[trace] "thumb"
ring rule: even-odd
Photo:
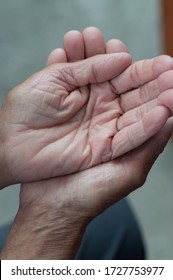
[[[63,79],[66,84],[70,86],[70,91],[77,87],[81,86],[85,86],[89,84],[96,83],[102,83],[110,80],[116,77],[122,73],[131,63],[131,56],[126,53],[117,53],[115,54],[109,54],[99,55],[80,61],[73,63],[54,65],[55,75],[62,80]],[[61,75],[61,77],[58,76]]]

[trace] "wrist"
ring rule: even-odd
[[[14,222],[11,230],[9,234],[4,247],[1,254],[1,259],[73,259],[80,245],[81,239],[88,223],[88,220],[84,217],[80,216],[77,212],[75,213],[69,209],[63,209],[62,210],[53,209],[43,206],[32,207],[32,205],[29,207],[19,209],[18,213]]]

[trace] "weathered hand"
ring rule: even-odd
[[[161,131],[140,147],[116,160],[103,164],[75,174],[43,181],[22,185],[20,196],[20,208],[2,254],[2,258],[25,259],[31,258],[42,259],[66,259],[73,258],[80,243],[80,239],[87,224],[90,220],[106,208],[143,184],[150,169],[155,160],[166,144],[172,132],[172,120],[170,119]],[[86,44],[93,33],[89,29],[82,35],[78,33],[78,40],[75,34],[70,32],[66,38],[65,48],[74,42],[82,50],[78,52],[79,57],[75,56],[75,60],[83,59],[83,44],[87,53],[99,54],[100,49],[104,50],[104,44],[100,33],[95,31],[94,38],[97,38],[96,42],[101,42],[98,46],[94,43],[95,49],[92,44]],[[62,50],[57,50],[52,53],[49,58],[49,63],[62,62],[67,55],[72,61],[74,57],[71,48],[65,52]],[[112,52],[119,50],[120,44],[114,41],[108,44]],[[124,46],[121,45],[120,51],[124,51]],[[14,242],[16,246],[14,251]]]
[[[72,173],[83,170],[118,157],[142,144],[163,127],[169,115],[169,110],[162,106],[157,106],[157,96],[170,86],[165,72],[173,67],[172,59],[166,56],[162,56],[151,60],[138,62],[126,69],[131,62],[130,56],[125,53],[99,55],[79,62],[63,64],[54,64],[34,75],[23,83],[12,90],[7,97],[1,109],[1,136],[3,144],[3,161],[5,161],[4,174],[7,175],[2,186],[20,182],[28,182]]]
[[[79,247],[82,236],[89,221],[109,206],[125,196],[143,184],[152,165],[166,144],[171,134],[173,128],[171,124],[172,120],[169,120],[164,128],[155,136],[140,147],[119,159],[92,168],[75,174],[23,185],[21,188],[20,199],[20,208],[12,228],[1,256],[2,259],[73,259]]]
[[[120,54],[111,54],[94,57],[88,59],[80,62],[63,64],[55,64],[50,66],[28,79],[23,83],[12,90],[8,95],[1,109],[1,136],[3,143],[3,160],[6,164],[6,169],[8,169],[8,177],[9,183],[26,182],[72,173],[89,167],[97,163],[94,155],[92,155],[95,144],[95,137],[101,129],[103,135],[106,131],[105,140],[111,133],[113,136],[115,124],[114,120],[119,113],[117,108],[114,109],[114,99],[115,97],[111,83],[107,82],[124,71],[131,62],[131,57],[127,54],[124,53]],[[103,140],[99,137],[99,142]]]

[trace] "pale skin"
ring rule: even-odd
[[[158,97],[173,86],[172,79],[168,79],[168,74],[173,68],[173,60],[167,56],[162,56],[130,65],[131,59],[130,55],[124,51],[124,46],[122,52],[111,52],[114,41],[110,41],[106,46],[100,46],[98,52],[86,51],[87,58],[83,61],[72,62],[77,60],[73,51],[69,54],[69,48],[65,42],[65,53],[61,50],[62,55],[68,57],[68,64],[61,56],[60,63],[50,63],[51,55],[49,59],[48,66],[44,69],[13,89],[8,95],[0,111],[1,124],[0,170],[3,170],[0,187],[3,188],[11,184],[28,182],[75,173],[114,159],[138,147],[159,131],[164,125],[170,115],[166,100],[163,106],[158,103]],[[84,57],[84,41],[79,47],[80,59]],[[88,40],[85,46],[87,50],[90,44]],[[93,53],[98,55],[93,57]]]
[[[74,257],[82,235],[88,222],[106,208],[143,184],[152,165],[166,144],[172,132],[172,120],[170,119],[158,133],[143,145],[120,158],[110,162],[102,164],[78,173],[66,176],[23,185],[22,184],[20,196],[20,208],[12,228],[1,256],[2,259],[70,259]],[[75,60],[72,50],[67,48],[71,44],[77,44],[83,51],[83,45],[86,54],[100,54],[100,49],[106,51],[108,43],[105,46],[102,35],[99,30],[93,29],[88,29],[81,33],[76,33],[70,32],[65,37],[64,47],[65,51],[61,50],[54,51],[49,57],[48,64],[58,60],[63,63],[63,59],[68,57],[69,62],[76,60],[83,59],[83,52],[78,51],[79,58],[75,55]],[[112,52],[121,51],[126,51],[125,46],[121,43],[113,40],[111,44],[112,48]],[[96,36],[99,48],[98,49],[96,44],[91,45],[87,43],[92,35]],[[138,78],[140,82],[143,77],[142,72],[140,72]],[[136,94],[136,90],[131,92]]]

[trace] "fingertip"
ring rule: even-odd
[[[130,66],[132,61],[132,58],[130,54],[125,52],[122,52],[118,53],[113,53],[104,55],[106,58],[105,62],[107,60],[112,66],[115,72],[115,69],[118,70],[119,74],[118,74],[114,72],[114,77],[118,76]]]
[[[63,39],[65,42],[69,40],[70,38],[70,40],[77,37],[77,38],[81,38],[82,35],[80,31],[76,30],[71,30],[65,33],[67,34],[64,35],[64,39]]]
[[[156,78],[160,75],[166,71],[172,70],[173,68],[173,61],[172,57],[171,57],[167,55],[162,55],[158,56],[152,59],[151,59],[147,61],[152,62],[152,66],[150,64],[150,67],[152,67],[153,74],[154,77]]]
[[[83,30],[83,35],[85,46],[85,53],[86,57],[89,57],[100,54],[105,54],[106,49],[105,44],[104,37],[101,31],[96,27],[94,27],[90,26],[92,27],[88,27]]]
[[[170,112],[168,108],[160,105],[154,108],[144,117],[142,122],[143,122],[144,129],[147,134],[147,135],[152,136],[156,134],[165,124],[170,116]]]
[[[165,91],[159,95],[157,101],[158,99],[158,105],[166,107],[169,111],[171,116],[173,112],[173,90],[171,89]]]
[[[76,30],[73,30],[69,31],[65,34],[63,42],[64,42],[64,49],[66,53],[68,61],[71,62],[80,60],[84,59],[85,55],[85,50],[83,34],[80,32]]]
[[[121,40],[117,39],[112,39],[108,41],[106,45],[106,53],[110,53],[123,52],[127,52],[128,54],[128,50],[126,46]]]
[[[65,52],[64,49],[60,48],[56,48],[58,49],[55,49],[49,54],[47,62],[47,66],[55,63],[63,63],[67,62],[67,57]]]
[[[111,53],[106,55],[110,55],[111,58],[115,60],[115,63],[119,63],[119,67],[123,69],[121,73],[125,70],[131,65],[132,61],[132,57],[129,53],[123,52],[120,52],[116,53]]]
[[[86,27],[83,31],[82,33],[84,34],[85,33],[90,33],[90,32],[94,33],[94,32],[102,34],[103,37],[103,35],[100,29],[94,26],[88,26],[90,27]]]
[[[160,63],[164,63],[168,65],[172,68],[173,68],[173,58],[171,56],[163,54],[163,55],[158,56],[158,60],[160,60]]]

